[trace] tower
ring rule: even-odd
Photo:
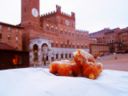
[[[39,18],[40,18],[39,14],[40,16],[39,4],[39,0],[21,0],[21,8],[22,6],[21,11],[22,9],[21,13],[22,11],[21,15],[22,13],[21,20],[21,25],[25,27],[26,26],[31,26],[35,25],[33,26],[37,25],[38,27],[39,23]]]
[[[24,27],[23,36],[22,34],[23,38],[23,49],[24,51],[28,51],[29,50],[30,36],[31,30],[39,27],[40,25],[40,18],[39,13],[40,15],[39,11],[40,13],[39,8],[39,0],[21,0],[21,15],[22,13],[21,18],[21,26]]]

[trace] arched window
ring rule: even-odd
[[[61,44],[61,48],[63,48],[63,44]]]
[[[58,47],[58,44],[56,42],[55,47]]]
[[[72,56],[70,52],[69,57],[70,59]]]
[[[33,47],[33,54],[34,56],[33,61],[38,61],[38,45],[36,43]]]
[[[48,45],[45,43],[44,43],[41,48],[42,52],[42,61],[45,66],[47,62],[49,57],[48,56]]]
[[[54,57],[51,57],[51,60],[54,61]]]
[[[48,50],[48,45],[45,43],[44,43],[41,48],[41,49],[43,52],[47,52]]]
[[[65,54],[65,58],[67,58],[67,54]]]
[[[51,43],[51,47],[54,47],[54,43]]]
[[[61,59],[63,59],[63,54],[61,54]]]
[[[56,54],[56,59],[58,59],[58,54]]]

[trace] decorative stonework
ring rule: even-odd
[[[31,51],[30,52],[30,63],[32,67],[33,65],[36,66],[42,66],[49,65],[52,60],[68,59],[71,59],[73,55],[71,54],[77,49],[75,48],[55,48],[53,47],[52,49],[51,45],[51,41],[44,39],[38,38],[40,39],[32,39],[30,42],[30,43],[29,47]],[[48,57],[48,60],[46,60],[46,64],[45,64],[43,59],[42,61],[43,56],[42,45],[45,44],[48,46],[47,53],[46,53]],[[32,60],[34,59],[34,55],[32,54],[34,54],[33,47],[35,44],[38,46],[38,60],[36,61]],[[87,49],[83,49],[87,51],[89,50]],[[63,59],[62,57],[63,54]]]

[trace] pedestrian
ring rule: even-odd
[[[113,53],[115,61],[117,58],[117,54],[115,53]]]

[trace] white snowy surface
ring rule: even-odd
[[[128,96],[128,72],[119,71],[109,70],[104,70],[98,79],[94,80],[86,79],[88,78],[78,77],[64,77],[52,75],[52,74],[48,72],[48,69],[38,68],[25,68],[21,69],[13,69],[0,71],[0,96]]]

